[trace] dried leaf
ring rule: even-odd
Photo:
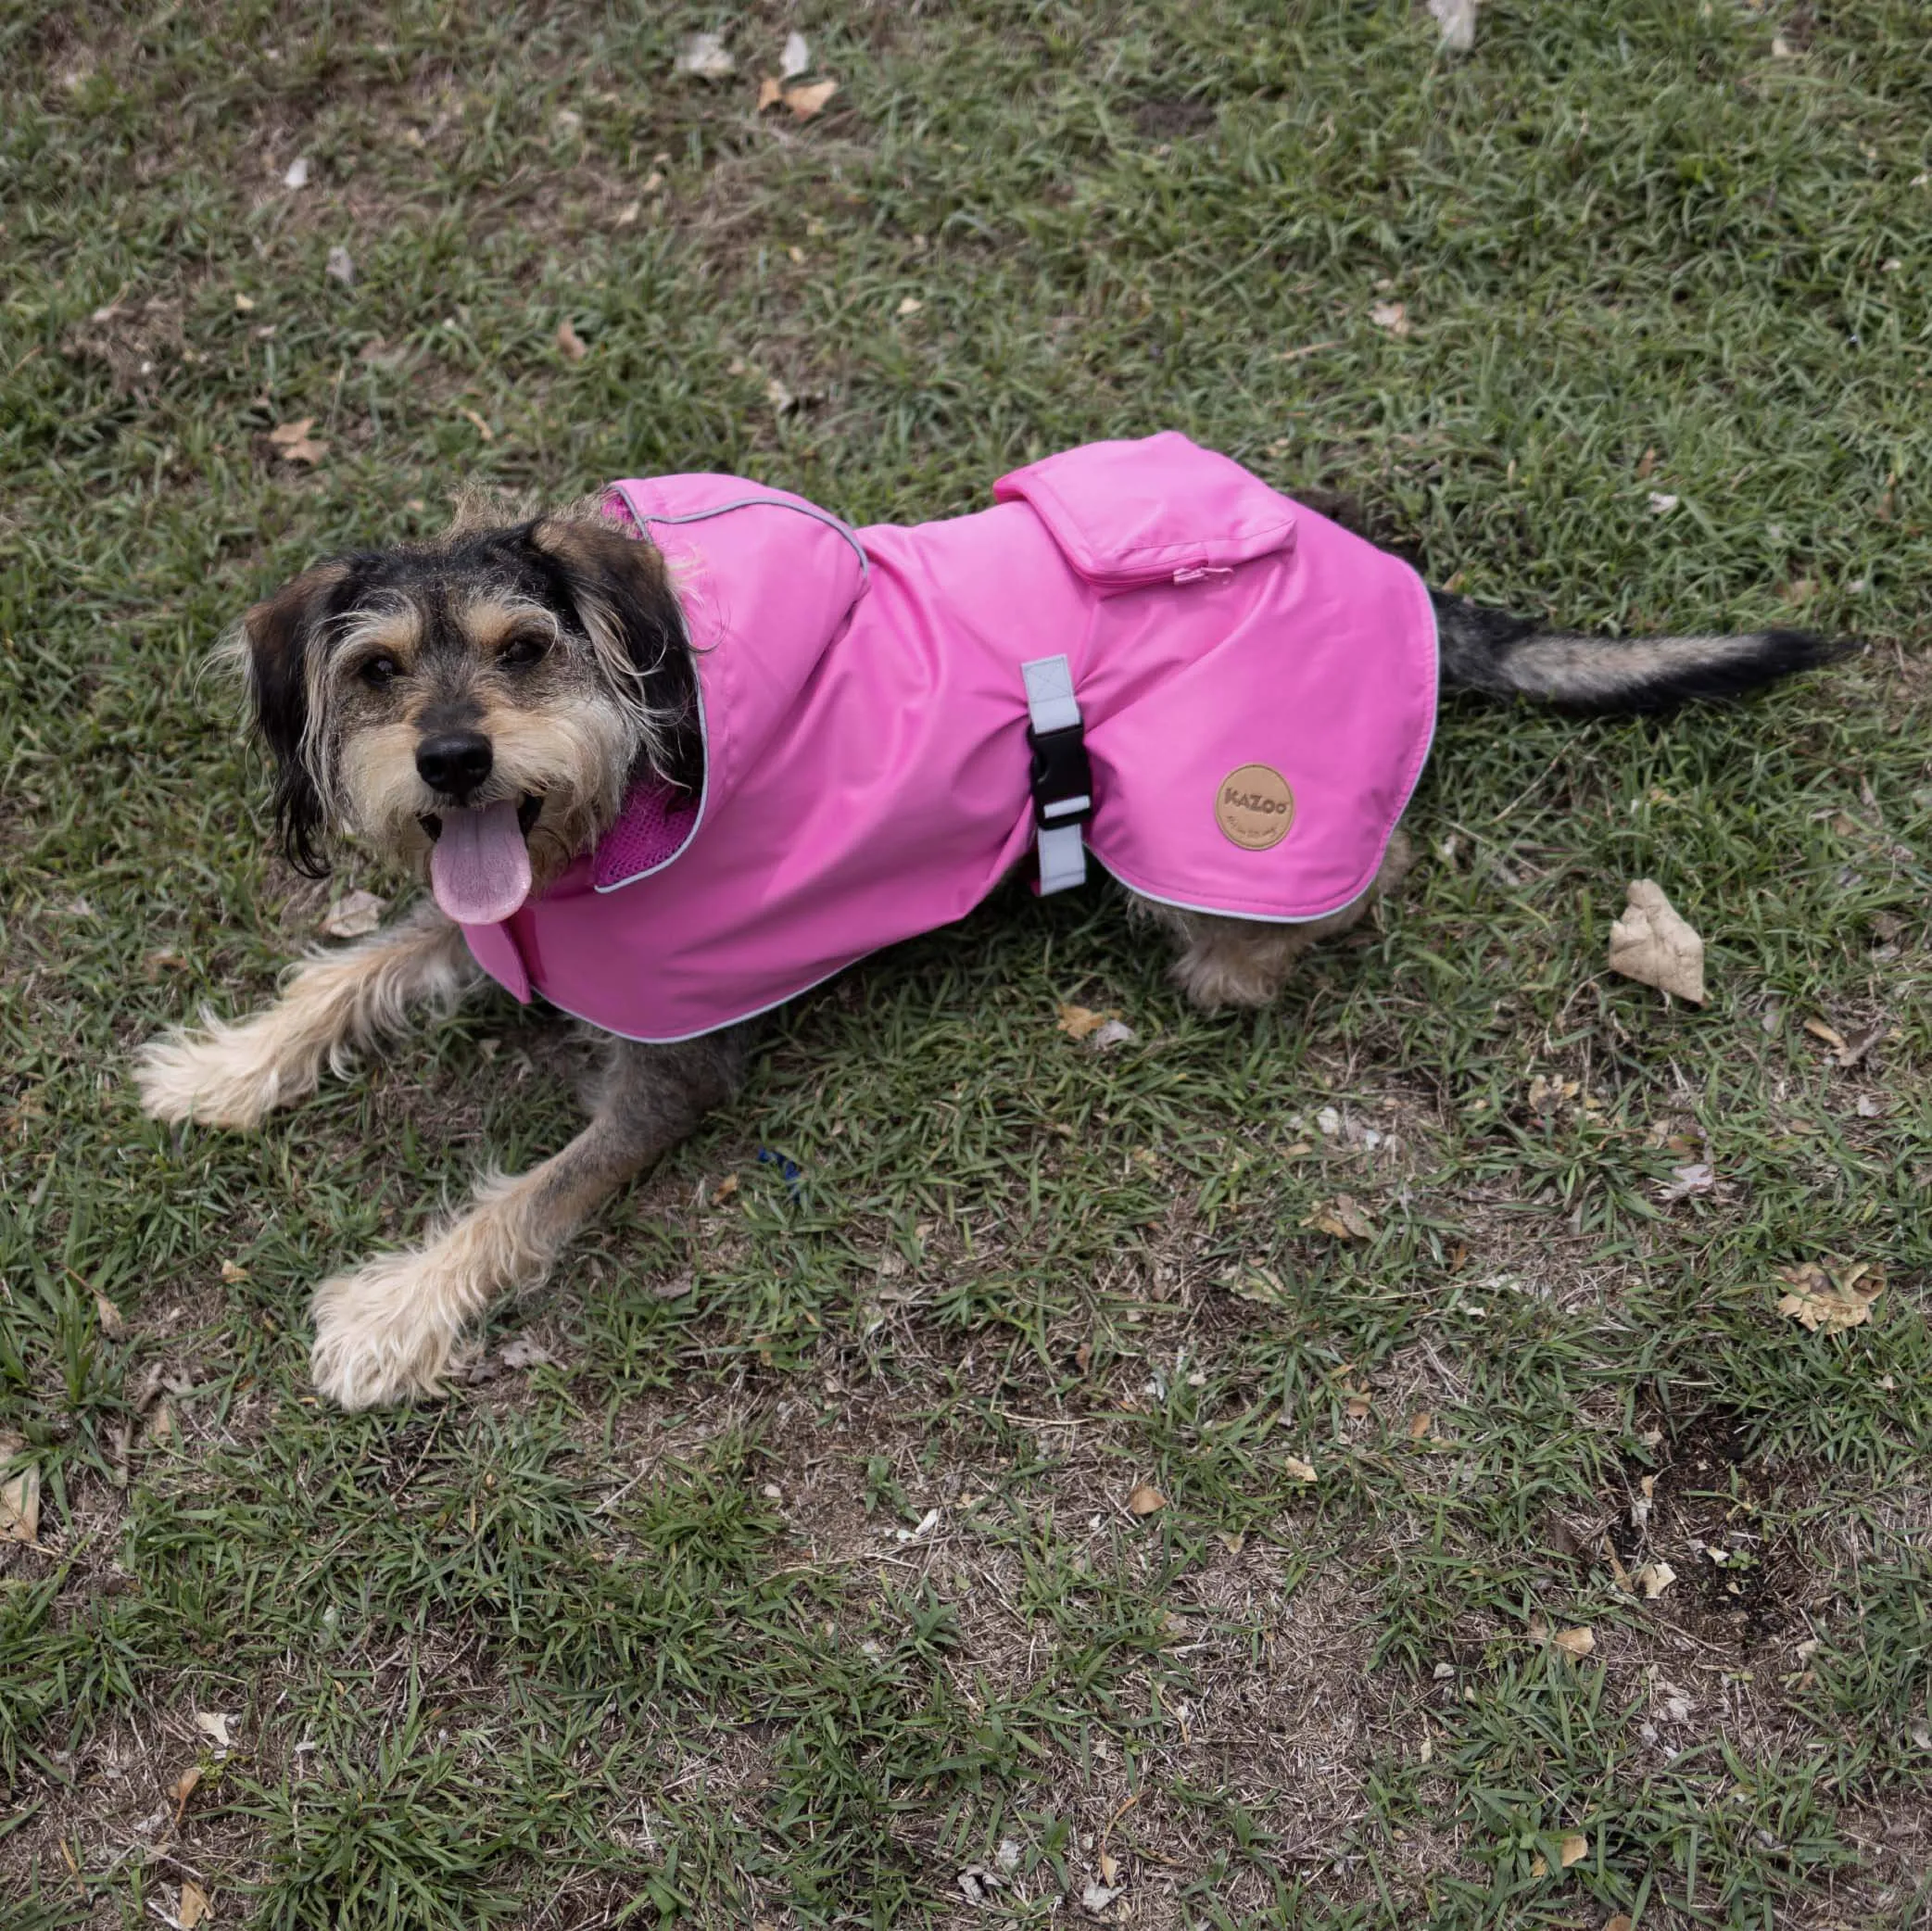
[[[1311,1463],[1300,1458],[1291,1455],[1283,1458],[1282,1465],[1284,1472],[1294,1479],[1303,1483],[1313,1483],[1317,1478],[1317,1470]]]
[[[474,426],[485,442],[492,442],[495,438],[495,433],[482,415],[473,409],[466,407],[461,407],[459,412]]]
[[[174,1433],[174,1424],[171,1406],[164,1402],[155,1411],[150,1427],[150,1439],[156,1443],[163,1443],[172,1438]]]
[[[765,75],[760,80],[755,111],[761,114],[780,102],[784,92],[781,82],[776,77]]]
[[[1857,1264],[1835,1275],[1810,1262],[1780,1272],[1780,1276],[1792,1289],[1779,1299],[1776,1311],[1797,1320],[1810,1332],[1837,1332],[1866,1323],[1886,1284],[1882,1271],[1866,1264]]]
[[[218,1750],[225,1751],[231,1748],[230,1720],[224,1713],[196,1711],[192,1715],[196,1728],[213,1744]]]
[[[499,1358],[506,1369],[520,1369],[544,1365],[555,1365],[556,1357],[534,1340],[525,1335],[518,1335],[499,1349]]]
[[[588,353],[587,347],[576,333],[569,318],[565,317],[559,322],[554,338],[558,348],[571,362],[581,362]]]
[[[907,318],[919,312],[924,307],[923,299],[908,295],[900,301],[895,311],[896,315],[901,318]]]
[[[1588,1855],[1589,1848],[1587,1838],[1579,1833],[1565,1834],[1560,1839],[1559,1847],[1559,1865],[1566,1870]]]
[[[1635,1571],[1632,1579],[1639,1585],[1647,1600],[1656,1600],[1676,1579],[1675,1571],[1668,1562],[1658,1561],[1646,1564]]]
[[[1167,1497],[1155,1487],[1143,1483],[1133,1487],[1127,1498],[1127,1505],[1131,1514],[1138,1518],[1144,1518],[1157,1512],[1167,1505]]]
[[[221,1279],[224,1283],[233,1284],[250,1279],[249,1268],[231,1259],[224,1259],[220,1267]]]
[[[1626,1914],[1619,1912],[1605,1922],[1602,1931],[1635,1931],[1634,1921]]]
[[[1089,1882],[1080,1895],[1081,1907],[1097,1917],[1121,1894],[1121,1888],[1104,1886],[1096,1882]]]
[[[328,936],[347,940],[366,936],[376,929],[389,902],[370,891],[359,890],[347,894],[332,905],[323,922],[322,929]]]
[[[1217,1536],[1231,1556],[1239,1556],[1244,1546],[1245,1537],[1244,1532],[1217,1532]]]
[[[1804,1029],[1839,1053],[1844,1051],[1847,1043],[1843,1036],[1834,1028],[1822,1018],[1809,1017],[1803,1023]]]
[[[1074,1359],[1077,1371],[1084,1375],[1091,1364],[1092,1350],[1091,1342],[1083,1341],[1076,1348]]]
[[[1428,1410],[1419,1410],[1412,1415],[1408,1426],[1408,1438],[1413,1442],[1422,1441],[1430,1435],[1433,1423],[1433,1415]]]
[[[1337,1195],[1333,1202],[1319,1206],[1300,1225],[1313,1228],[1338,1239],[1367,1241],[1372,1238],[1372,1226],[1366,1210],[1353,1196],[1345,1193]]]
[[[804,35],[795,31],[789,34],[782,50],[780,63],[781,78],[790,80],[807,72],[812,65],[809,45]]]
[[[236,312],[245,314],[253,312],[257,305],[254,299],[242,291],[236,291],[234,297],[234,305]]]
[[[1647,480],[1655,470],[1657,460],[1657,449],[1653,447],[1646,448],[1635,468],[1635,478],[1640,481]]]
[[[1555,1647],[1573,1658],[1581,1659],[1592,1653],[1595,1647],[1594,1631],[1586,1625],[1558,1632],[1552,1639]]]
[[[185,1878],[182,1881],[177,1922],[180,1931],[195,1931],[195,1927],[213,1916],[208,1895],[193,1881]]]
[[[353,287],[356,278],[356,268],[352,258],[347,246],[338,245],[329,248],[324,271],[329,277],[337,281],[346,287]]]
[[[1103,1849],[1098,1853],[1097,1862],[1102,1880],[1108,1885],[1115,1885],[1119,1875],[1120,1868],[1118,1861],[1106,1849]]]
[[[175,1824],[178,1829],[188,1801],[202,1780],[204,1773],[199,1764],[189,1767],[168,1790],[167,1794],[175,1805]]]
[[[18,1543],[33,1544],[38,1540],[41,1483],[38,1464],[29,1464],[0,1485],[0,1536]],[[0,1462],[25,1445],[18,1436],[0,1437]]]
[[[837,81],[827,80],[812,83],[790,86],[784,91],[783,100],[796,119],[802,121],[814,118],[821,112],[839,89]]]
[[[1626,912],[1612,924],[1608,962],[1611,971],[1698,1004],[1706,1001],[1703,969],[1704,950],[1702,939],[1673,908],[1660,887],[1647,879],[1628,884]]]
[[[1376,325],[1398,338],[1405,338],[1412,333],[1412,325],[1408,318],[1406,305],[1400,302],[1385,302],[1373,305],[1370,311],[1370,320]]]
[[[1429,12],[1438,24],[1440,47],[1451,52],[1465,53],[1472,49],[1474,40],[1477,0],[1428,0]]]
[[[1680,499],[1677,495],[1664,492],[1649,492],[1648,499],[1648,509],[1653,516],[1662,517],[1669,514],[1678,507]]]
[[[95,1296],[98,1324],[102,1334],[111,1341],[123,1338],[127,1332],[126,1320],[117,1304],[104,1294],[97,1292]]]
[[[726,78],[735,71],[735,60],[725,44],[722,35],[713,32],[696,32],[688,37],[674,62],[674,71],[710,81]]]
[[[1349,1397],[1345,1405],[1345,1413],[1350,1420],[1359,1420],[1366,1419],[1371,1411],[1371,1402],[1368,1396],[1357,1395]]]
[[[309,183],[311,165],[306,157],[298,157],[291,162],[284,176],[284,186],[292,190],[300,190]]]
[[[311,416],[280,424],[269,432],[269,441],[280,448],[307,439],[316,419]]]
[[[797,398],[785,384],[777,377],[769,377],[765,384],[766,396],[776,413],[782,415],[795,407]]]
[[[1118,1018],[1109,1018],[1091,1035],[1089,1043],[1093,1050],[1103,1052],[1123,1045],[1137,1042],[1138,1036],[1134,1029]]]
[[[1118,1010],[1098,1011],[1073,1004],[1062,1003],[1056,1006],[1058,1029],[1075,1041],[1082,1041],[1110,1022],[1121,1018]]]
[[[1661,1202],[1668,1205],[1697,1194],[1708,1194],[1713,1191],[1715,1184],[1713,1168],[1708,1164],[1694,1164],[1673,1167],[1671,1180],[1659,1188],[1658,1196]]]

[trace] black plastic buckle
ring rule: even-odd
[[[1031,758],[1029,781],[1037,826],[1053,827],[1083,825],[1092,816],[1092,777],[1082,725],[1077,724],[1042,733],[1029,729]],[[1077,809],[1067,809],[1080,800]]]

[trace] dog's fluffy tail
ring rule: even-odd
[[[1741,635],[1608,639],[1541,632],[1535,622],[1433,591],[1438,623],[1443,686],[1502,695],[1520,694],[1571,708],[1605,713],[1661,712],[1689,700],[1728,699],[1848,655],[1858,647],[1791,630],[1769,630]]]

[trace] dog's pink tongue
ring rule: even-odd
[[[506,801],[485,807],[446,811],[442,815],[442,831],[432,850],[431,878],[436,902],[449,918],[464,925],[487,925],[506,919],[524,902],[532,882],[531,866],[514,801]]]

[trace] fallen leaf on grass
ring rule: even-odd
[[[1592,1653],[1595,1647],[1594,1632],[1590,1627],[1583,1626],[1558,1632],[1552,1639],[1555,1647],[1573,1658],[1581,1659]]]
[[[250,1278],[248,1268],[232,1259],[224,1259],[221,1265],[220,1275],[224,1283],[233,1284],[246,1281]]]
[[[569,318],[565,317],[559,323],[554,339],[559,349],[571,362],[582,361],[588,353],[587,347],[576,333]]]
[[[204,1773],[200,1765],[194,1765],[185,1771],[168,1790],[167,1794],[175,1805],[175,1826],[179,1828],[187,1803],[202,1779]]]
[[[1632,1579],[1641,1589],[1646,1600],[1656,1600],[1676,1579],[1675,1571],[1668,1562],[1659,1561],[1643,1565],[1633,1572]]]
[[[506,1369],[518,1369],[555,1364],[556,1357],[529,1336],[519,1335],[499,1349],[499,1358]]]
[[[1080,1900],[1084,1910],[1099,1917],[1114,1900],[1122,1894],[1122,1887],[1105,1886],[1096,1882],[1089,1882],[1082,1891]]]
[[[1367,1241],[1372,1238],[1372,1225],[1366,1211],[1353,1196],[1345,1193],[1336,1196],[1333,1202],[1317,1207],[1313,1213],[1300,1223],[1304,1227],[1311,1227],[1335,1238]]]
[[[104,1294],[96,1293],[95,1301],[97,1319],[101,1332],[109,1341],[123,1338],[127,1331],[126,1319],[115,1302]]]
[[[1660,887],[1648,879],[1628,884],[1626,912],[1612,924],[1608,961],[1610,971],[1701,1005],[1707,1000],[1703,974],[1704,946],[1700,936],[1674,911]]]
[[[1779,1271],[1791,1289],[1779,1299],[1777,1311],[1795,1319],[1811,1332],[1836,1332],[1865,1323],[1885,1287],[1884,1273],[1867,1264],[1858,1264],[1835,1276],[1812,1263]]]
[[[192,1715],[196,1728],[213,1744],[216,1749],[225,1751],[231,1748],[230,1720],[224,1713],[196,1711]]]
[[[827,80],[787,88],[783,92],[784,103],[799,121],[808,120],[820,113],[839,90],[839,82]]]
[[[359,890],[346,895],[332,905],[322,923],[325,935],[348,940],[375,931],[387,906],[387,901],[370,891]]]
[[[793,31],[788,36],[784,44],[780,60],[780,75],[785,80],[792,80],[808,71],[812,64],[808,41],[801,32]]]
[[[1127,1505],[1131,1514],[1138,1518],[1145,1518],[1158,1511],[1166,1506],[1167,1498],[1161,1491],[1151,1485],[1143,1483],[1133,1488],[1127,1498]]]
[[[1583,1835],[1573,1833],[1563,1836],[1559,1841],[1559,1853],[1560,1867],[1566,1869],[1580,1862],[1587,1856],[1589,1848],[1587,1839]]]
[[[1634,1922],[1627,1914],[1617,1913],[1606,1922],[1602,1931],[1635,1931]]]
[[[714,32],[698,32],[688,36],[674,62],[674,71],[707,80],[726,79],[735,71],[735,60],[725,44],[723,36]]]
[[[195,1927],[213,1916],[208,1895],[193,1880],[183,1879],[181,1887],[180,1902],[177,1919],[180,1931],[195,1931]]]
[[[1098,1011],[1073,1004],[1060,1003],[1056,1008],[1058,1029],[1075,1041],[1083,1041],[1111,1021],[1118,1020],[1121,1015],[1116,1010]]]
[[[1648,499],[1648,509],[1652,515],[1661,517],[1669,514],[1678,507],[1680,499],[1677,495],[1664,492],[1649,492]]]
[[[923,308],[924,304],[921,298],[909,295],[902,298],[895,311],[896,315],[902,318],[907,318],[919,312]]]
[[[1431,1432],[1433,1423],[1433,1414],[1425,1409],[1413,1413],[1408,1425],[1408,1439],[1413,1442],[1419,1442],[1427,1438]]]
[[[1134,1030],[1118,1018],[1108,1018],[1091,1036],[1089,1043],[1094,1051],[1105,1052],[1118,1046],[1135,1042],[1139,1037]]]
[[[30,1464],[0,1485],[0,1536],[17,1542],[32,1545],[38,1538],[41,1484],[38,1465]],[[20,1437],[0,1435],[0,1462],[25,1445]]]
[[[353,259],[347,247],[339,245],[328,250],[324,271],[329,277],[337,281],[346,287],[353,287],[356,278],[356,271]]]
[[[1118,1861],[1105,1848],[1098,1852],[1097,1861],[1102,1880],[1109,1886],[1115,1885],[1119,1876],[1120,1867]]]
[[[257,305],[255,300],[244,292],[236,291],[234,297],[234,305],[236,312],[245,314],[253,312]]]
[[[1368,1396],[1357,1395],[1349,1397],[1345,1405],[1345,1413],[1350,1420],[1359,1420],[1366,1419],[1371,1411],[1371,1402]]]
[[[1709,1164],[1692,1164],[1673,1168],[1671,1180],[1659,1187],[1658,1195],[1659,1201],[1667,1205],[1696,1195],[1711,1193],[1715,1186],[1714,1171]]]
[[[1282,1464],[1284,1472],[1294,1479],[1303,1483],[1313,1483],[1317,1478],[1317,1470],[1311,1463],[1300,1458],[1292,1455],[1284,1457]]]
[[[291,162],[284,176],[284,185],[292,190],[300,190],[309,183],[311,165],[306,157],[298,157]]]
[[[1408,318],[1405,304],[1397,301],[1373,304],[1370,312],[1370,320],[1376,325],[1398,338],[1405,338],[1412,333],[1412,325]]]
[[[490,442],[495,441],[495,433],[484,417],[474,410],[467,407],[461,407],[459,412],[475,427],[484,441]]]
[[[1429,11],[1439,26],[1439,45],[1449,51],[1461,53],[1472,50],[1474,39],[1477,0],[1428,0]]]
[[[309,435],[316,421],[312,416],[279,424],[269,433],[269,441],[273,445],[284,461],[311,465],[318,464],[326,455],[330,445],[324,440],[313,438]]]
[[[765,74],[760,81],[755,111],[762,114],[781,101],[784,91],[782,83],[778,78]]]

